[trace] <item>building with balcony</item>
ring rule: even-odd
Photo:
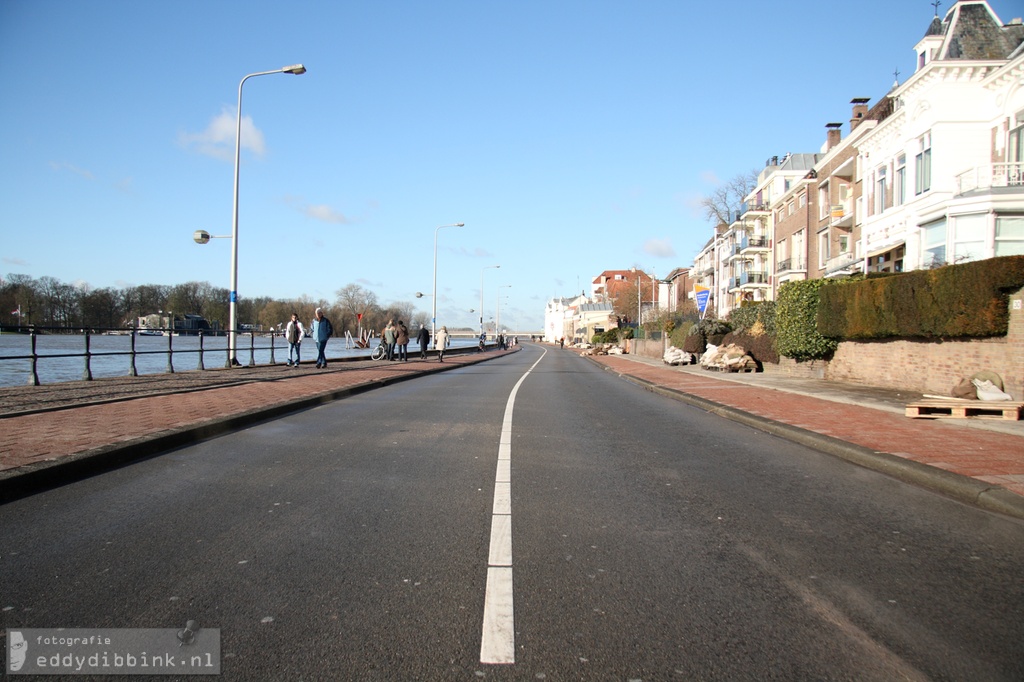
[[[759,175],[756,186],[746,198],[737,218],[723,235],[723,250],[722,266],[719,273],[720,302],[716,310],[721,317],[746,302],[772,300],[774,296],[774,281],[776,261],[775,248],[775,234],[776,212],[789,210],[785,204],[780,203],[780,198],[789,194],[793,186],[804,178],[817,160],[819,154],[801,153],[770,158]]]
[[[1024,252],[1024,186],[1021,182],[1021,164],[1024,154],[1024,26],[1019,19],[1004,25],[985,0],[962,0],[954,4],[942,20],[936,16],[915,48],[918,57],[915,73],[888,93],[894,111],[858,140],[857,181],[864,183],[856,212],[862,217],[860,253],[865,257],[865,271],[900,271]]]

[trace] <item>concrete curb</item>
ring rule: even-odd
[[[485,362],[504,355],[486,354],[466,362],[442,366],[431,372],[418,371],[339,388],[303,398],[211,420],[203,423],[169,430],[114,444],[107,445],[51,460],[0,472],[0,504],[16,500],[49,488],[83,479],[101,472],[160,455],[165,452],[223,435],[258,423],[408,380]]]
[[[798,427],[778,422],[677,390],[661,386],[587,358],[595,365],[647,390],[688,404],[706,411],[869,469],[941,494],[961,502],[990,511],[1024,520],[1024,498],[1002,487],[890,454],[877,451]]]

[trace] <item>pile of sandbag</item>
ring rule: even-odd
[[[695,360],[693,355],[673,346],[669,346],[663,356],[663,361],[667,364],[672,365],[693,364]]]
[[[998,374],[988,371],[981,371],[971,376],[963,378],[952,390],[953,397],[964,399],[988,401],[1007,401],[1012,400],[1012,396],[1002,390],[1004,386],[1001,378]]]
[[[607,349],[607,355],[621,355],[625,354],[625,350],[621,347],[617,345],[613,345]]]
[[[707,351],[701,356],[700,365],[706,369],[711,369],[727,371],[749,371],[757,369],[757,363],[742,347],[735,344],[730,344],[721,347],[708,345]]]

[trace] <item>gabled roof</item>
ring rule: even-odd
[[[942,44],[933,61],[946,60],[1006,60],[1024,41],[1024,25],[1018,24],[1003,25],[985,0],[961,0],[953,5],[941,23],[941,31],[936,26],[937,17],[932,21],[926,36],[944,35]]]
[[[823,156],[820,154],[808,153],[789,154],[780,167],[781,171],[806,171],[812,169],[817,162]]]
[[[578,308],[579,313],[588,313],[595,312],[599,313],[604,312],[611,313],[614,309],[611,303],[590,303],[586,304],[581,304]]]

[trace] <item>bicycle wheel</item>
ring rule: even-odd
[[[383,346],[378,346],[372,351],[371,355],[371,359],[375,360],[381,360],[385,355],[385,350]]]

